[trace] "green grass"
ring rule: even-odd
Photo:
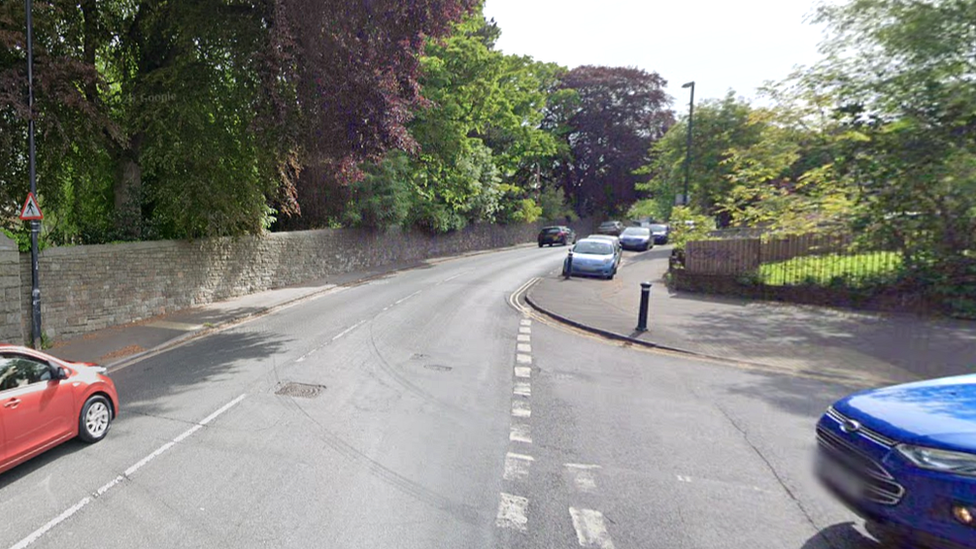
[[[901,256],[894,252],[869,252],[860,254],[848,255],[835,254],[800,257],[784,261],[761,264],[759,271],[759,282],[769,285],[778,286],[807,285],[858,288],[890,282],[896,278],[902,267]]]

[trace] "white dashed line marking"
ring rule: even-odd
[[[531,409],[529,403],[521,400],[516,400],[512,402],[512,410],[511,412],[513,417],[527,418],[531,416]]]
[[[579,543],[582,547],[604,549],[614,549],[614,546],[606,527],[603,515],[598,511],[583,509],[569,508],[570,512]]]
[[[531,368],[527,367],[515,367],[514,370],[515,376],[519,378],[530,378],[531,374]]]
[[[128,477],[157,457],[208,424],[219,416],[244,399],[246,395],[242,394],[169,442],[165,444],[127,469],[125,472],[103,486],[90,496],[85,497],[53,519],[33,532],[10,548],[12,549],[23,549],[66,520],[90,503],[96,498],[101,496]]]
[[[527,477],[529,473],[529,468],[534,459],[533,457],[527,455],[512,453],[511,452],[506,455],[505,464],[505,468],[503,476],[504,480],[512,481],[522,479]]]
[[[531,326],[532,322],[530,319],[523,319],[521,320],[520,321],[520,325],[523,326]]]
[[[519,329],[519,333],[524,334],[531,334],[531,328],[526,326],[521,326]]]
[[[677,475],[677,480],[681,482],[685,482],[689,483],[693,481],[692,480],[691,477],[687,476]]]
[[[394,302],[394,305],[398,305],[417,295],[421,293],[421,291],[418,291],[411,294]]]
[[[335,341],[339,339],[348,334],[366,322],[367,321],[363,320],[351,326],[345,330],[341,332],[332,338],[331,341]]]
[[[516,361],[520,364],[530,364],[532,363],[532,359],[530,355],[520,353],[516,355]]]
[[[532,443],[530,426],[527,424],[511,424],[510,441],[527,443],[530,444]]]
[[[501,495],[496,521],[496,526],[503,528],[507,528],[522,531],[526,531],[528,522],[527,515],[528,499],[523,497],[502,493]]]
[[[524,334],[519,334],[517,337],[517,341],[520,342],[530,342],[531,338],[531,336]]]
[[[531,386],[529,382],[516,382],[513,390],[513,394],[526,397],[531,397]]]
[[[580,491],[586,493],[592,493],[596,491],[596,481],[593,471],[602,467],[593,465],[565,464],[564,466],[572,473],[575,487]]]
[[[532,351],[531,345],[526,343],[520,343],[518,344],[517,345],[517,351],[521,352],[522,353],[531,353]]]

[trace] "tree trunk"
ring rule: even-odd
[[[116,221],[116,226],[124,239],[139,239],[142,235],[142,186],[140,158],[142,133],[132,136],[128,147],[121,150],[117,156],[118,173],[114,190]]]

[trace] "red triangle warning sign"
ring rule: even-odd
[[[35,197],[32,193],[29,192],[20,215],[20,219],[25,220],[40,220],[44,218],[40,210]]]

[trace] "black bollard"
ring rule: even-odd
[[[571,248],[568,253],[568,256],[565,270],[564,275],[567,280],[571,278],[572,272],[573,252]]]
[[[641,295],[639,315],[638,325],[636,329],[638,331],[647,331],[648,310],[649,302],[649,295],[652,284],[648,282],[641,282]]]

